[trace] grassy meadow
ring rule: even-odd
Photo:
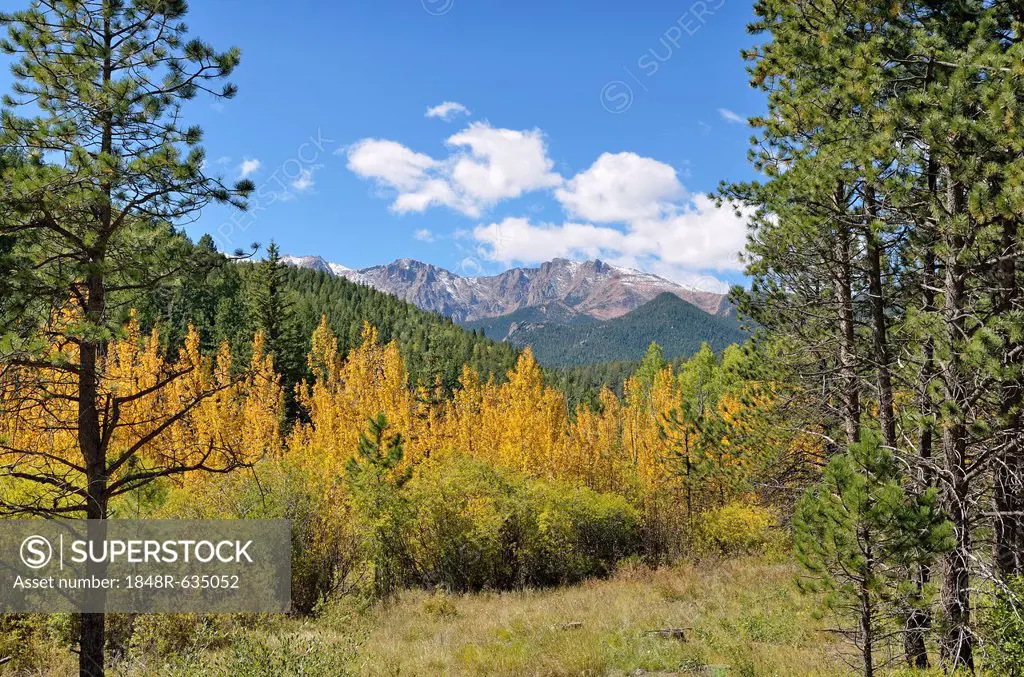
[[[789,565],[748,559],[653,570],[625,565],[611,580],[589,582],[571,588],[438,598],[422,591],[404,593],[396,605],[371,612],[365,619],[367,638],[357,659],[357,673],[367,675],[622,675],[645,674],[717,675],[831,675],[843,671],[829,656],[829,642],[812,616],[811,601],[798,593],[791,584],[797,570]],[[669,628],[684,628],[686,641],[651,632]]]
[[[392,601],[358,609],[344,604],[323,608],[317,618],[260,619],[258,624],[242,617],[211,617],[197,624],[195,617],[146,616],[154,642],[138,644],[112,666],[112,673],[123,677],[233,675],[250,677],[356,675],[487,675],[491,676],[650,675],[821,675],[853,674],[839,659],[844,650],[813,614],[814,599],[797,592],[793,582],[799,570],[794,564],[750,557],[653,569],[627,562],[610,578],[555,589],[452,595],[407,589]],[[54,677],[72,672],[74,656],[62,648],[42,646],[14,671],[0,673]],[[685,640],[661,636],[656,630],[684,628]]]

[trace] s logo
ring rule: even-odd
[[[30,568],[36,570],[43,568],[51,561],[53,555],[51,543],[45,538],[37,535],[26,538],[21,545],[20,555],[24,564]]]

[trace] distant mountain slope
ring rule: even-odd
[[[468,364],[485,378],[493,376],[500,382],[515,363],[519,352],[511,345],[502,345],[458,325],[449,318],[425,311],[385,293],[327,274],[310,270],[293,269],[288,271],[284,286],[292,296],[292,306],[299,334],[303,338],[302,359],[310,348],[310,337],[323,315],[339,339],[339,346],[343,354],[359,343],[365,321],[376,327],[381,341],[397,341],[412,382],[429,387],[439,383],[449,392],[456,387],[464,364]]]
[[[451,319],[421,309],[396,297],[334,275],[330,270],[289,267],[276,276],[279,314],[275,364],[282,372],[289,393],[299,380],[311,377],[307,359],[314,330],[325,316],[338,341],[339,354],[344,356],[361,342],[364,322],[376,326],[381,342],[396,341],[403,358],[412,384],[432,388],[439,383],[447,393],[455,389],[466,363],[487,379],[492,376],[500,382],[514,366],[519,354],[514,346],[493,341],[454,323]],[[204,352],[213,353],[226,341],[241,365],[248,362],[253,334],[265,319],[258,316],[256,308],[267,303],[267,262],[233,262],[217,252],[212,238],[206,235],[195,244],[183,240],[184,261],[181,282],[132,301],[139,320],[146,330],[157,325],[173,354],[182,346],[190,326],[199,331]]]
[[[553,367],[641,359],[652,340],[662,346],[667,357],[687,356],[697,351],[704,341],[717,351],[745,340],[746,336],[733,318],[712,316],[670,293],[663,293],[650,302],[620,317],[603,321],[590,318],[565,318],[538,308],[529,308],[503,317],[464,323],[468,328],[481,329],[488,338],[507,342],[517,347],[530,346],[541,365]]]
[[[355,270],[313,256],[289,257],[281,259],[288,265],[316,270],[353,281],[393,295],[426,310],[446,315],[459,323],[508,315],[524,308],[558,304],[569,313],[604,319],[620,317],[652,300],[667,291],[712,315],[729,311],[723,295],[687,288],[658,276],[597,261],[582,262],[556,259],[535,268],[514,268],[495,276],[463,277],[436,266],[409,259],[401,259],[390,264]]]
[[[488,318],[462,323],[465,327],[481,331],[489,338],[496,341],[507,341],[512,334],[524,331],[529,327],[535,327],[542,325],[577,326],[598,324],[602,321],[587,315],[576,314],[561,304],[555,303],[523,308],[507,315],[493,318]]]

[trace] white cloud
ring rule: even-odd
[[[258,171],[261,167],[261,161],[257,159],[244,159],[240,166],[239,170],[241,178],[246,178]]]
[[[473,123],[466,129],[448,139],[448,144],[454,147],[468,149],[469,153],[457,158],[451,173],[454,183],[471,197],[483,202],[492,202],[502,199],[518,197],[524,192],[557,186],[563,179],[553,171],[554,163],[548,156],[543,134],[538,130],[521,131],[506,129],[495,129],[484,123]]]
[[[492,259],[505,264],[541,262],[556,257],[593,259],[599,257],[617,264],[651,269],[659,266],[663,272],[673,271],[672,278],[678,279],[682,271],[708,270],[739,271],[742,267],[737,255],[745,245],[746,221],[744,215],[737,217],[734,208],[728,205],[718,207],[707,195],[699,194],[677,209],[676,213],[657,218],[637,220],[621,227],[583,223],[535,224],[526,218],[512,217],[497,223],[479,226],[473,230],[474,238],[486,247]]]
[[[415,152],[395,141],[379,139],[365,139],[342,151],[347,152],[349,169],[361,177],[375,180],[401,191],[413,191],[426,180],[428,170],[432,169],[437,163],[427,155]]]
[[[554,193],[569,214],[588,220],[603,223],[621,222],[657,218],[673,210],[673,201],[685,196],[685,190],[677,177],[676,170],[667,164],[631,153],[605,153],[587,170],[579,174]]]
[[[505,264],[522,263],[535,263],[558,257],[573,258],[588,258],[607,257],[612,252],[621,252],[627,245],[624,233],[616,228],[580,223],[566,223],[561,225],[545,224],[533,224],[529,219],[521,217],[509,217],[500,222],[477,226],[473,232],[475,239],[487,247],[491,259]]]
[[[460,115],[470,115],[471,113],[469,109],[461,103],[450,101],[446,101],[438,105],[428,108],[425,114],[426,118],[437,118],[446,121],[450,121]]]
[[[455,242],[474,241],[478,256],[506,265],[539,263],[557,257],[584,259],[600,258],[617,265],[640,268],[697,288],[726,289],[719,277],[743,270],[738,254],[745,246],[749,211],[737,215],[734,205],[717,206],[708,195],[688,193],[675,166],[630,152],[602,153],[589,167],[567,180],[555,171],[544,134],[539,130],[500,129],[477,121],[447,139],[448,155],[436,157],[413,150],[394,140],[364,139],[343,150],[352,172],[385,190],[395,213],[422,212],[441,205],[477,220],[490,206],[534,192],[549,196],[560,204],[565,216],[543,223],[525,213],[479,223],[474,229],[454,231]],[[416,240],[435,242],[435,234],[423,228],[413,233]],[[713,278],[701,271],[715,271]]]
[[[726,108],[719,108],[718,111],[721,117],[728,122],[735,124],[740,124],[744,125],[748,124],[747,119],[740,115]]]
[[[447,206],[469,216],[478,217],[482,211],[478,205],[464,196],[458,195],[446,178],[430,178],[421,183],[414,191],[406,193],[400,193],[396,198],[392,206],[393,210],[399,213],[415,212],[420,213],[434,205]]]
[[[349,169],[363,178],[375,180],[382,187],[395,191],[392,209],[399,213],[422,212],[433,206],[445,206],[472,217],[478,217],[484,209],[503,199],[515,198],[526,192],[553,187],[561,183],[562,178],[553,171],[554,162],[548,157],[545,141],[539,130],[521,131],[495,128],[483,123],[475,123],[446,140],[453,152],[446,159],[438,160],[391,140],[364,139],[346,149]]]

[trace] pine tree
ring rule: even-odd
[[[294,388],[305,374],[301,358],[303,345],[294,316],[294,296],[287,286],[287,272],[285,264],[281,261],[280,248],[272,240],[268,247],[265,261],[254,263],[245,278],[245,304],[247,309],[249,334],[263,333],[267,351],[274,357],[285,387],[287,407],[290,415],[295,413]]]
[[[836,613],[841,624],[856,618],[856,629],[843,628],[844,633],[862,652],[864,677],[873,677],[878,660],[877,653],[889,631],[888,623],[905,606],[919,607],[922,601],[917,587],[906,585],[914,568],[928,564],[953,544],[953,526],[938,510],[938,491],[930,489],[921,494],[908,494],[904,487],[905,479],[893,454],[882,446],[879,434],[869,429],[863,429],[861,441],[830,461],[820,483],[809,490],[797,506],[793,519],[795,545],[798,558],[811,577],[802,581],[804,589],[825,592],[824,604]]]
[[[370,418],[368,431],[360,435],[356,453],[346,464],[346,484],[357,513],[365,523],[364,546],[371,569],[372,594],[378,598],[386,597],[393,593],[403,581],[407,567],[405,546],[406,540],[405,530],[408,520],[408,504],[400,489],[411,477],[411,468],[407,467],[403,470],[404,448],[401,434],[389,434],[389,424],[385,414],[379,414],[374,418]]]
[[[815,411],[834,452],[855,441],[865,413],[876,413],[884,444],[914,468],[918,487],[939,486],[944,510],[954,524],[958,545],[943,557],[941,658],[948,669],[973,669],[972,577],[987,574],[976,562],[980,519],[993,521],[997,568],[1004,577],[1019,567],[1024,530],[1018,516],[1024,503],[1021,376],[1019,270],[1021,217],[1024,207],[1019,190],[1024,85],[1015,74],[1021,62],[1020,15],[1003,3],[962,0],[893,3],[884,1],[828,5],[801,0],[760,0],[753,31],[770,34],[770,40],[750,51],[752,83],[769,94],[769,114],[755,123],[760,132],[751,156],[767,178],[763,183],[729,187],[723,194],[757,208],[748,249],[752,283],[741,304],[771,339],[785,341],[784,369],[802,381],[809,411]],[[924,639],[929,613],[922,608],[907,618],[918,626],[916,639],[908,633],[907,660],[920,668],[928,664]],[[990,519],[978,507],[990,493],[995,508]],[[924,568],[914,575],[923,587],[931,574]]]
[[[649,391],[653,385],[654,379],[656,374],[664,369],[666,365],[664,350],[656,342],[652,342],[648,348],[646,354],[634,373],[634,376],[645,391]]]
[[[106,519],[111,495],[109,476],[130,464],[143,449],[132,445],[119,456],[107,452],[123,401],[114,397],[109,412],[100,398],[102,384],[101,359],[127,308],[178,272],[180,242],[173,225],[190,218],[210,202],[245,204],[240,200],[254,188],[250,181],[230,188],[205,174],[200,129],[180,126],[181,105],[201,92],[228,98],[236,92],[230,84],[214,89],[240,63],[238,49],[220,53],[201,41],[186,39],[187,28],[181,21],[188,7],[183,0],[85,0],[78,2],[41,2],[22,12],[0,14],[0,24],[8,27],[8,37],[0,42],[0,50],[15,57],[13,95],[4,98],[0,144],[26,156],[26,164],[2,171],[0,236],[18,233],[17,253],[31,263],[9,280],[17,314],[5,324],[0,359],[5,366],[55,370],[76,383],[72,396],[80,408],[76,434],[81,458],[52,477],[40,476],[40,483],[53,482],[82,499],[76,506],[66,506],[60,514]],[[81,675],[104,675],[103,614],[83,615],[79,661]],[[47,353],[51,344],[75,345],[75,361],[54,363]],[[36,512],[39,505],[4,505],[8,512]],[[29,108],[34,117],[19,117],[11,108]],[[166,388],[181,374],[160,381],[153,387]],[[149,472],[136,478],[136,483],[160,473]],[[85,476],[67,483],[68,472]],[[164,469],[170,475],[183,469],[173,465]]]

